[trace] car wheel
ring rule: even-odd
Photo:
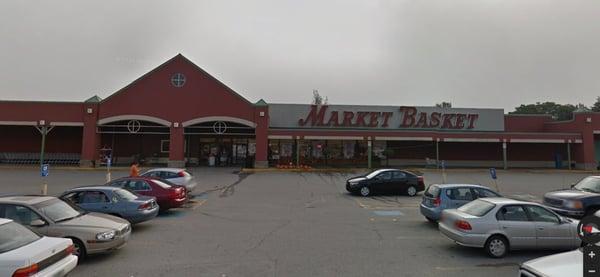
[[[507,240],[504,237],[496,235],[491,237],[487,240],[485,245],[485,249],[489,256],[493,257],[494,258],[502,258],[508,253],[509,247]]]
[[[361,187],[360,191],[360,195],[364,197],[369,196],[370,194],[370,189],[366,186],[362,186],[364,187]]]
[[[70,239],[73,241],[74,250],[73,255],[77,256],[78,258],[78,263],[84,260],[86,256],[86,250],[84,245],[80,240],[73,238]]]
[[[412,186],[409,186],[407,189],[407,195],[412,197],[416,196],[417,192],[417,191],[416,187]]]

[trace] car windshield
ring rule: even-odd
[[[49,218],[55,222],[59,222],[64,221],[80,216],[82,213],[63,201],[58,199],[55,199],[47,201],[34,205],[34,206],[39,212]]]
[[[387,170],[379,169],[381,170],[376,170],[372,172],[367,175],[366,174],[366,178],[370,179]]]
[[[125,200],[134,200],[138,198],[138,196],[131,192],[127,190],[123,189],[118,189],[113,192],[113,193],[117,195],[120,199]]]
[[[31,243],[41,238],[40,236],[26,228],[21,225],[14,222],[10,222],[5,224],[0,225],[0,254],[6,252],[13,250]]]
[[[168,183],[162,180],[153,180],[153,182],[165,189],[167,189],[171,187],[171,184]]]
[[[492,209],[496,206],[495,205],[489,202],[482,200],[475,200],[464,205],[457,209],[460,211],[468,214],[471,215],[480,217],[486,214]]]
[[[575,189],[583,191],[588,191],[593,192],[600,193],[600,178],[592,177],[587,177],[578,182],[574,187]]]

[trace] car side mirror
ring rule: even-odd
[[[36,219],[36,220],[31,221],[29,225],[33,227],[41,227],[46,225],[46,222],[40,219]]]
[[[570,186],[570,188],[574,188],[576,184],[574,183],[573,182]]]

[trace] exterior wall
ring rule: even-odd
[[[47,125],[53,122],[76,122],[83,123],[83,113],[84,115],[83,103],[65,102],[41,102],[19,101],[0,101],[0,122],[5,121],[29,121],[38,122],[41,120],[45,120]]]
[[[553,121],[551,115],[505,115],[505,132],[543,132],[545,127],[545,123]]]
[[[32,126],[0,126],[0,133],[2,136],[0,146],[0,152],[39,152],[41,148],[41,133]],[[82,135],[82,127],[56,127],[46,136],[46,144],[45,151],[48,153],[79,153],[81,149]]]

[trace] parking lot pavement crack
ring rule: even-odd
[[[371,229],[377,236],[379,243],[382,244],[384,239],[383,237],[377,228],[372,228],[374,229]]]
[[[246,253],[247,254],[256,249],[257,249],[262,246],[263,243],[270,237],[290,224],[291,224],[292,221],[290,220],[286,220],[284,223],[277,226],[268,232],[259,240],[257,244],[250,248],[245,251]]]
[[[235,186],[239,184],[251,174],[247,173],[239,173],[238,176],[238,180],[237,180],[233,183],[224,187],[224,188],[219,195],[219,197],[228,197],[234,194],[235,190]]]

